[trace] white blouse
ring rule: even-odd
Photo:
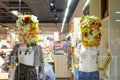
[[[30,48],[29,46],[29,51],[30,53],[27,52],[27,54],[25,49],[28,47],[24,46],[20,46],[18,52],[18,58],[19,62],[26,65],[33,66],[34,64],[34,51],[31,46]]]
[[[88,72],[97,71],[98,63],[98,48],[96,47],[86,47],[86,48],[83,46],[81,46],[80,54],[79,59],[79,66],[80,66],[79,70],[81,71]]]

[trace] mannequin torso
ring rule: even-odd
[[[19,47],[18,52],[18,59],[20,63],[27,65],[33,66],[34,64],[34,51],[32,47],[29,47],[29,52],[26,52],[26,50],[27,46],[25,45],[23,45]]]
[[[80,55],[79,60],[79,64],[80,68],[79,69],[80,71],[89,72],[97,71],[98,63],[98,59],[97,61],[98,55],[98,51],[97,47],[87,47],[81,46]]]

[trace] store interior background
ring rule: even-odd
[[[109,76],[109,80],[119,80],[120,78],[120,72],[119,68],[120,64],[119,62],[120,58],[120,40],[120,25],[119,18],[120,20],[120,16],[119,12],[118,15],[116,12],[120,11],[120,5],[119,7],[120,0],[90,0],[89,5],[89,15],[94,15],[100,18],[101,19],[103,30],[102,40],[101,43],[105,45],[106,48],[108,48],[112,56],[113,57],[110,65],[108,71],[107,75]],[[71,31],[71,25],[74,18],[80,18],[83,14],[83,2],[86,0],[78,0],[77,6],[76,7],[72,15],[70,20],[66,23],[65,24],[63,31],[61,34],[62,37],[66,38],[66,37]],[[46,38],[46,36],[51,35],[49,36],[53,35],[53,32],[57,31],[61,31],[62,21],[61,23],[57,22],[57,28],[55,22],[43,23],[40,21],[39,27],[41,31],[40,36],[45,36],[40,38]],[[0,25],[1,25],[0,29],[0,33],[3,37],[3,34],[5,34],[9,32],[13,35],[15,35],[11,38],[13,42],[17,39],[15,32],[13,30],[17,29],[16,28],[16,24],[14,23],[8,23],[6,22],[2,23],[2,18],[0,17],[1,18],[0,22],[1,21]],[[39,3],[29,0],[25,0],[30,3],[29,4],[31,8],[33,7],[33,9],[34,11],[38,11],[39,14],[38,15],[43,12],[38,10],[45,10],[47,7],[45,5],[40,5],[41,7],[37,8],[35,7],[31,6],[33,5],[31,4],[38,4],[39,6],[40,0]],[[9,7],[2,3],[2,0],[1,0],[0,2],[0,6],[5,8],[5,9],[9,10]],[[108,11],[105,16],[103,16],[103,12],[105,15],[104,8],[106,8]],[[17,0],[3,0],[4,1],[19,1]],[[108,1],[107,4],[103,4],[106,3],[103,1]],[[103,75],[101,71],[101,74],[104,78],[104,73]],[[48,13],[43,13],[43,14],[50,14]],[[2,13],[2,11],[1,9],[0,13]],[[2,17],[5,13],[3,13]],[[106,5],[108,7],[105,7]],[[69,78],[71,76],[70,74]],[[44,0],[46,1],[48,0]],[[42,4],[44,4],[43,2]],[[44,6],[43,8],[42,6]],[[42,15],[44,16],[46,15]],[[53,14],[52,16],[54,16]],[[13,15],[12,17],[14,17]],[[11,44],[13,45],[15,44]],[[41,1],[42,3],[42,0]],[[60,4],[59,5],[60,7]],[[49,17],[48,18],[49,20]]]

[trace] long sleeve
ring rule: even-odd
[[[16,44],[11,52],[11,53],[9,57],[10,64],[11,63],[18,62],[18,57],[17,53],[19,46],[19,44]]]
[[[44,61],[43,58],[42,47],[37,45],[38,46],[33,46],[34,54],[34,64],[35,66],[39,66],[43,65]]]
[[[39,44],[40,50],[40,58],[42,63],[44,63],[43,52],[42,53],[42,48]]]
[[[107,49],[103,46],[101,45],[99,48],[99,68],[97,68],[101,71],[105,70],[105,69],[109,64],[112,58],[110,53],[108,49]]]

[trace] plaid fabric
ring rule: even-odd
[[[98,71],[90,72],[85,72],[79,71],[79,72],[78,76],[79,75],[78,79],[79,78],[78,80],[100,80],[99,73]]]

